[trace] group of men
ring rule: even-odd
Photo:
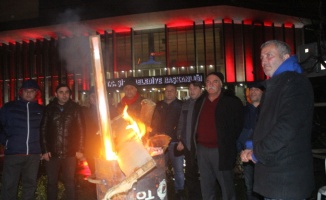
[[[177,98],[177,91],[174,85],[165,86],[164,100],[158,102],[153,116],[152,127],[152,134],[167,134],[172,138],[166,154],[166,159],[171,161],[174,175],[174,186],[176,199],[217,199],[216,190],[218,181],[221,190],[223,199],[236,199],[234,176],[233,172],[237,155],[239,154],[244,166],[244,174],[248,199],[259,199],[263,197],[267,199],[304,199],[310,197],[314,187],[314,180],[310,139],[311,131],[313,107],[313,91],[309,80],[304,76],[295,56],[291,56],[291,50],[287,44],[280,41],[273,40],[265,43],[261,47],[261,61],[263,69],[268,79],[262,83],[255,82],[248,85],[250,102],[244,108],[240,99],[231,92],[223,89],[224,75],[218,71],[207,74],[205,82],[205,90],[202,94],[202,85],[197,82],[191,82],[189,86],[190,99],[182,103]],[[183,169],[183,159],[186,160],[185,175]],[[185,184],[189,195],[184,195]],[[182,156],[175,151],[182,151]]]
[[[223,89],[224,75],[219,72],[212,72],[206,75],[204,92],[202,82],[190,82],[189,87],[189,99],[183,102],[177,98],[177,90],[175,85],[166,85],[164,93],[164,99],[156,104],[151,125],[151,136],[164,133],[172,138],[166,153],[166,161],[171,162],[174,175],[174,189],[176,199],[217,200],[216,189],[220,185],[223,200],[236,199],[233,169],[238,153],[244,165],[244,172],[248,199],[262,198],[269,199],[304,199],[310,197],[314,187],[314,180],[310,140],[313,108],[313,91],[308,79],[304,76],[295,56],[291,56],[290,48],[286,43],[274,40],[265,43],[261,47],[261,61],[264,72],[269,78],[262,83],[249,85],[249,104],[244,108],[241,100],[234,93]],[[47,192],[48,199],[56,199],[59,170],[63,173],[63,181],[68,199],[75,199],[74,179],[76,160],[84,156],[85,124],[82,111],[78,105],[70,99],[71,91],[67,85],[58,85],[55,94],[56,98],[44,108],[35,102],[40,90],[35,81],[29,80],[24,82],[20,91],[20,99],[6,104],[0,109],[1,133],[1,142],[5,147],[5,156],[1,192],[3,200],[16,199],[18,180],[22,177],[24,199],[34,199],[39,161],[45,160],[48,179]],[[140,111],[142,99],[134,83],[126,83],[124,90],[125,96],[119,104],[118,111],[128,104],[128,113],[136,117]],[[185,174],[183,167],[186,160]],[[183,193],[187,187],[188,194]]]

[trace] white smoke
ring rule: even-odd
[[[69,72],[78,73],[81,68],[86,65],[90,67],[90,48],[89,44],[88,35],[93,32],[91,29],[84,24],[80,22],[79,10],[67,10],[58,16],[58,23],[59,23],[57,32],[59,33],[58,45],[58,49],[60,58],[66,65],[66,70]]]

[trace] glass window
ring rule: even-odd
[[[122,33],[116,33],[116,50],[115,48],[116,54],[116,63],[117,71],[119,71],[120,75],[125,74],[120,72],[123,71],[125,71],[132,70],[131,61],[131,32],[124,32]]]
[[[194,66],[195,64],[195,54],[194,37],[194,33],[193,26],[189,26],[185,27],[178,27],[168,28],[168,37],[169,53],[168,51],[169,57],[168,55],[169,68],[171,68],[171,75],[180,73],[181,74],[185,74],[189,73],[189,70],[187,70],[190,66]]]
[[[165,53],[166,49],[165,40],[165,34],[164,29],[154,29],[151,30],[134,31],[134,53],[135,65],[136,71],[135,76],[157,76],[164,75],[166,64],[166,57]]]

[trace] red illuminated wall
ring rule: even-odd
[[[243,23],[243,28],[244,34],[243,32],[244,46],[245,64],[245,80],[248,81],[254,81],[254,75],[253,56],[253,39],[254,39],[252,26],[252,22],[251,21],[247,22],[249,21]]]
[[[225,45],[224,49],[225,55],[225,62],[226,72],[225,76],[226,78],[226,82],[235,82],[235,63],[234,50],[235,52],[234,46],[233,25],[233,21],[228,19],[224,19],[226,20],[223,20],[224,40],[224,45]]]

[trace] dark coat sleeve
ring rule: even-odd
[[[305,124],[310,121],[308,114],[310,113],[313,106],[312,102],[313,94],[307,94],[306,91],[311,91],[309,84],[303,84],[304,81],[294,80],[289,79],[286,81],[297,81],[297,83],[289,83],[281,86],[277,86],[271,89],[266,93],[264,102],[260,118],[254,133],[256,138],[254,141],[254,154],[258,161],[265,164],[274,163],[282,149],[289,146],[289,144],[293,142],[294,138],[298,137]]]

